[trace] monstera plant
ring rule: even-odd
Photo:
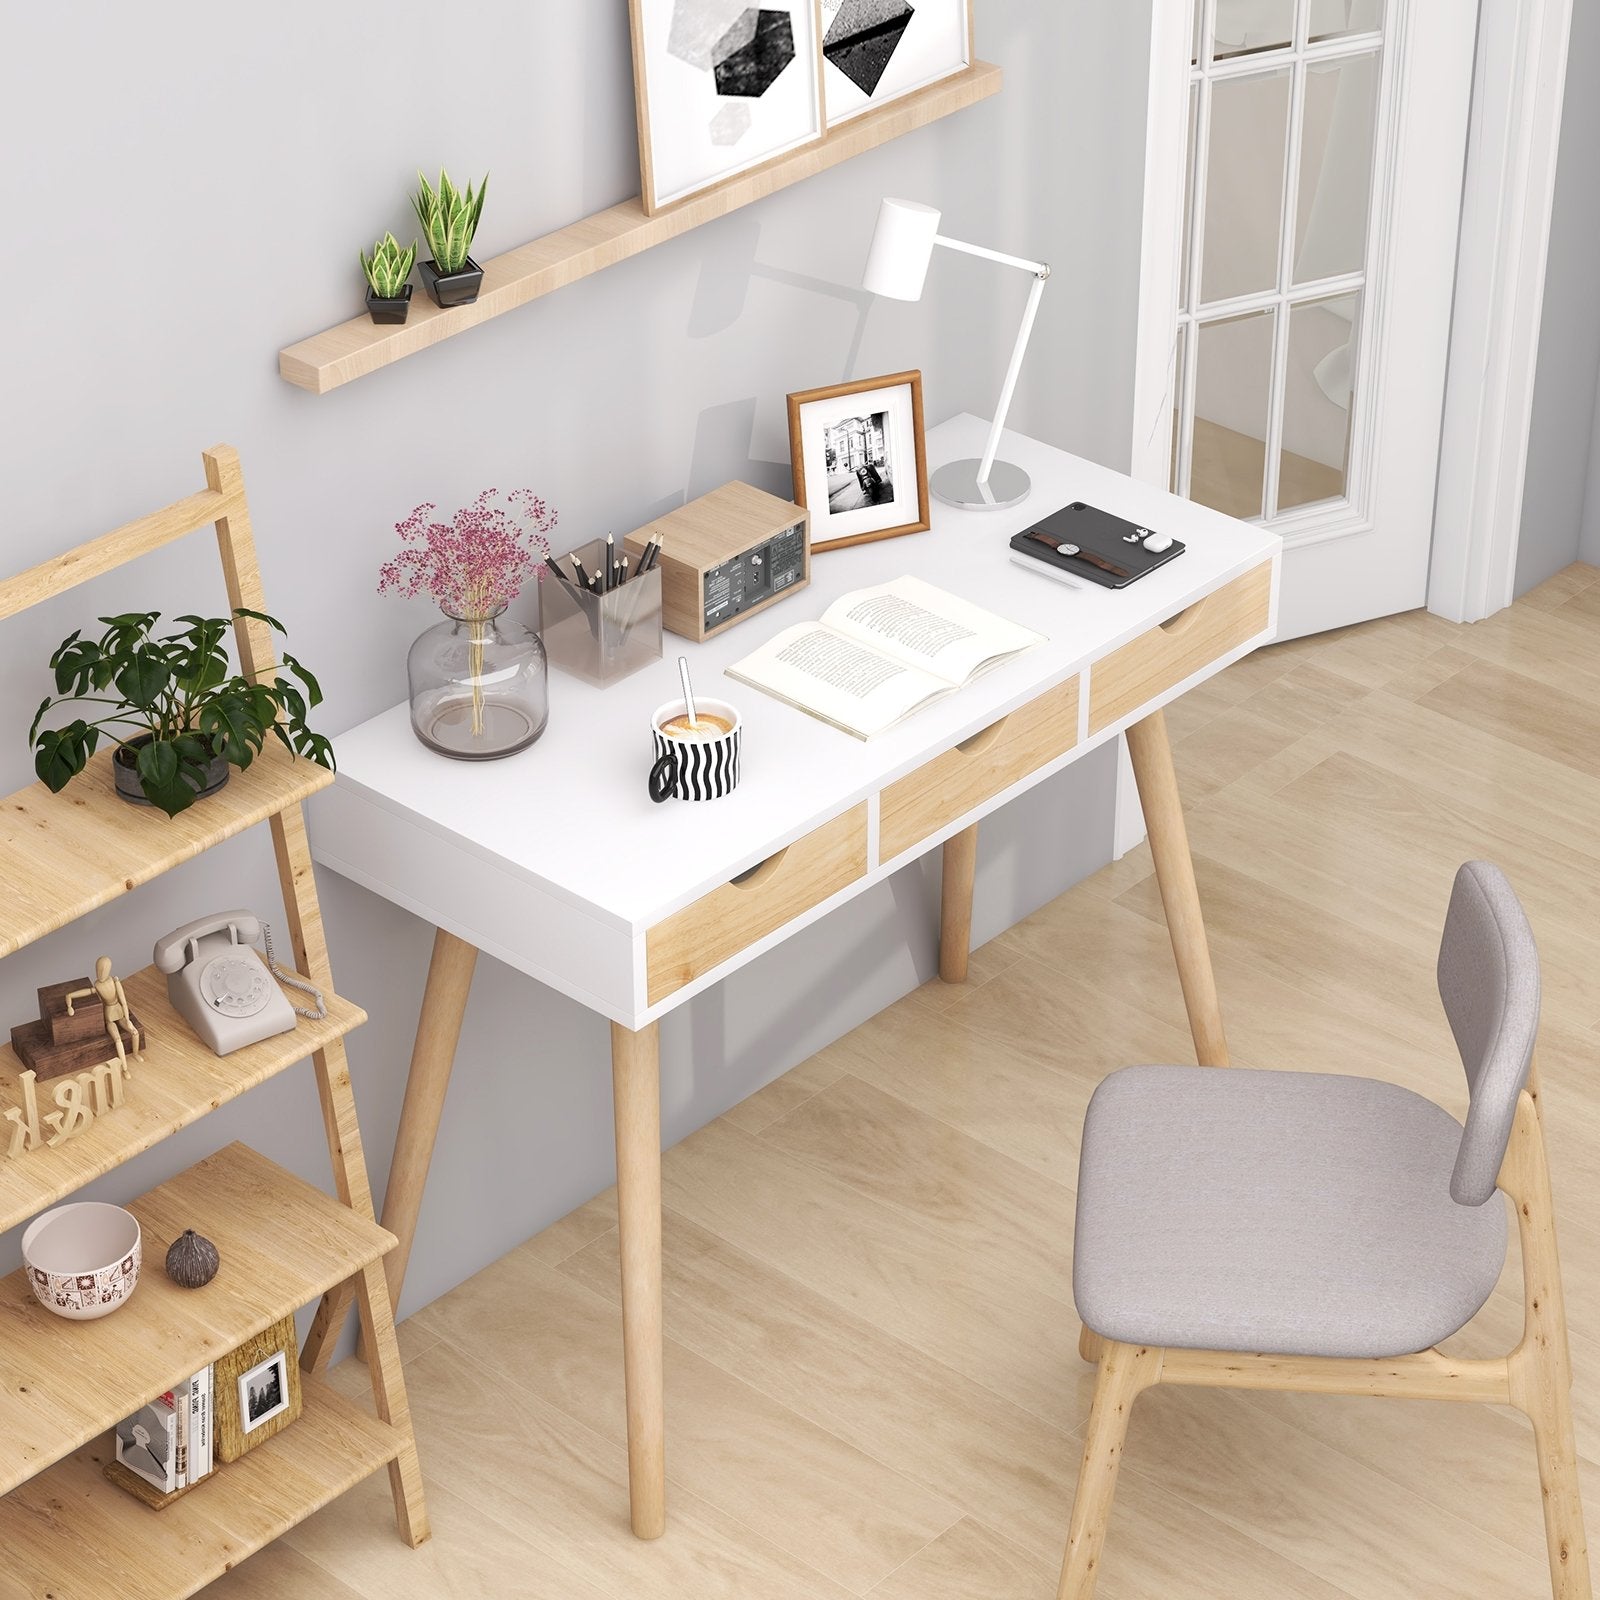
[[[434,256],[422,263],[422,276],[431,296],[441,308],[475,301],[482,281],[482,270],[469,254],[482,210],[487,184],[487,175],[475,190],[470,182],[464,188],[458,188],[441,169],[437,188],[419,171],[419,189],[411,200],[424,236]]]
[[[307,728],[306,716],[323,698],[315,677],[285,651],[282,671],[260,683],[233,672],[225,643],[230,625],[227,619],[181,615],[169,631],[157,633],[162,614],[153,611],[98,618],[106,629],[98,639],[85,639],[79,629],[62,642],[50,658],[57,694],[42,701],[29,732],[37,775],[52,792],[59,792],[83,770],[104,736],[116,744],[112,762],[117,791],[130,801],[150,803],[172,817],[225,782],[231,768],[246,769],[273,736],[290,751],[331,769],[335,765],[329,740]],[[107,709],[48,730],[40,726],[51,709],[67,703]],[[262,613],[241,608],[233,613],[285,633],[281,623]]]

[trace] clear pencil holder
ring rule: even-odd
[[[547,573],[539,586],[542,636],[550,664],[595,686],[603,688],[662,658],[662,574],[658,567],[604,594],[595,594]],[[572,551],[591,574],[605,564],[605,541],[595,540]],[[563,570],[571,572],[571,561],[562,556]]]

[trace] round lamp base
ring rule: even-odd
[[[931,475],[930,486],[934,495],[943,502],[967,509],[996,510],[1014,506],[1028,497],[1031,489],[1031,479],[1023,468],[1002,460],[994,461],[987,484],[978,484],[979,458],[949,462]]]

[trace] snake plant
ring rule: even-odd
[[[470,183],[460,190],[442,169],[436,189],[419,170],[419,191],[413,198],[413,206],[433,255],[434,264],[442,274],[458,272],[466,264],[481,212],[487,184],[487,175],[475,191]]]
[[[398,242],[391,231],[375,244],[371,257],[364,252],[359,253],[364,274],[374,296],[384,299],[395,299],[400,297],[409,278],[416,258],[416,242],[404,250]]]

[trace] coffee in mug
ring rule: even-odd
[[[739,782],[742,732],[738,711],[728,702],[696,697],[696,722],[691,726],[685,703],[680,699],[658,708],[652,717],[652,742],[655,759],[650,771],[648,787],[651,799],[659,803],[671,798],[687,800],[710,800],[729,795]]]
[[[697,702],[697,722],[691,723],[686,712],[659,724],[659,731],[666,736],[679,739],[705,741],[723,737],[732,732],[734,724],[730,719],[700,709]]]

